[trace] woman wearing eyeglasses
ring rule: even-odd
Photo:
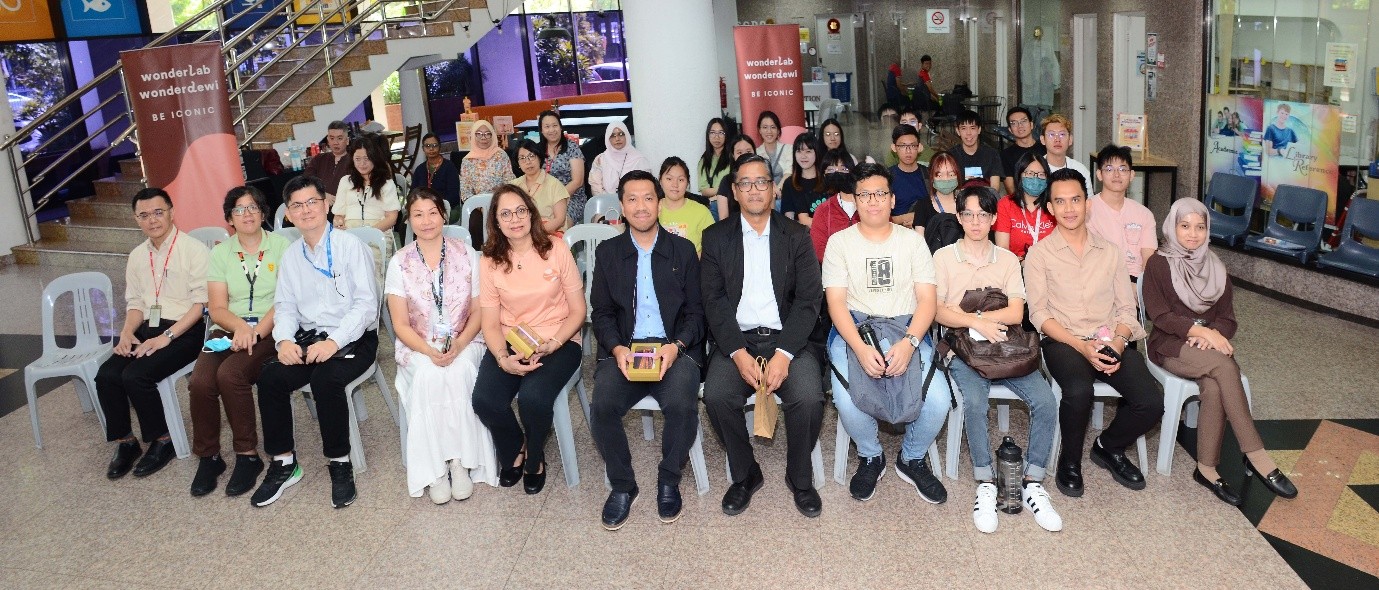
[[[514,174],[508,154],[499,147],[494,128],[486,121],[481,120],[474,123],[471,129],[471,149],[464,157],[461,163],[459,177],[459,198],[462,203],[474,194],[489,193],[502,184],[513,179]],[[452,218],[457,215],[458,208],[452,206]]]
[[[1048,165],[1042,156],[1035,151],[1029,151],[1018,160],[1015,169],[1017,184],[1015,192],[1000,200],[997,207],[997,215],[994,226],[995,244],[1010,251],[1022,260],[1030,247],[1053,232],[1056,224],[1052,214],[1046,214],[1041,200],[1047,192],[1048,184],[1047,177]]]
[[[421,186],[412,190],[406,210],[417,240],[400,249],[389,262],[384,287],[394,328],[397,371],[396,388],[408,419],[405,444],[408,492],[418,498],[426,488],[434,504],[469,498],[476,482],[497,485],[497,468],[491,436],[473,411],[472,393],[484,349],[478,311],[479,255],[461,240],[444,237],[444,203],[436,192]]]
[[[392,180],[391,167],[386,154],[377,142],[368,135],[352,141],[347,151],[352,159],[352,168],[348,175],[341,179],[331,211],[334,216],[333,221],[337,228],[374,227],[385,232],[393,231],[401,205],[397,189]]]
[[[454,208],[460,204],[460,176],[453,163],[442,156],[439,139],[435,133],[426,133],[421,140],[421,148],[426,160],[416,168],[412,175],[411,187],[425,187],[439,194]]]
[[[700,193],[705,197],[712,199],[718,195],[718,188],[723,179],[730,171],[732,161],[727,150],[727,126],[722,119],[717,117],[710,120],[705,131],[705,149],[698,162],[698,180]]]
[[[625,124],[618,122],[608,125],[605,134],[606,150],[594,158],[590,174],[590,186],[593,195],[609,194],[615,192],[623,175],[633,170],[651,171],[650,163],[643,153],[636,149],[633,145],[631,136]]]
[[[517,157],[519,168],[524,173],[506,184],[519,187],[533,200],[535,212],[539,213],[545,233],[557,233],[569,226],[567,213],[570,197],[563,184],[544,169],[546,158],[545,152],[536,143],[529,140],[522,140],[517,145]]]
[[[473,396],[474,410],[492,435],[500,466],[499,485],[509,487],[522,480],[527,494],[536,494],[543,490],[546,478],[545,442],[552,425],[554,402],[580,364],[581,350],[578,337],[587,313],[582,282],[567,244],[547,235],[533,199],[517,186],[505,185],[496,190],[486,217],[487,238],[480,267],[480,301],[483,339],[488,350],[481,361]],[[541,341],[529,358],[512,351],[505,336],[519,326],[529,327]],[[517,397],[522,422],[513,413],[510,402]]]
[[[238,496],[252,489],[264,465],[258,454],[257,406],[252,389],[265,363],[276,357],[272,332],[274,321],[273,307],[279,263],[290,241],[263,228],[268,205],[263,194],[256,188],[243,186],[229,190],[222,205],[233,234],[210,251],[207,284],[212,331],[192,371],[189,383],[193,452],[200,460],[189,493],[201,497],[215,490],[219,476],[228,468],[221,455],[221,405],[232,432],[236,464],[224,491],[229,496]]]

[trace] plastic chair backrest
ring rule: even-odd
[[[274,233],[287,239],[291,243],[302,238],[300,230],[294,227],[288,227],[286,228],[279,228],[274,231]]]
[[[1363,198],[1358,193],[1351,199],[1348,209],[1345,222],[1341,230],[1341,237],[1339,248],[1358,246],[1367,250],[1375,250],[1376,248],[1360,242],[1356,238],[1354,234],[1358,232],[1362,236],[1371,240],[1379,239],[1379,201]]]
[[[287,208],[286,202],[278,206],[275,212],[273,226],[274,231],[283,229],[283,224]]]
[[[469,227],[470,220],[474,211],[481,211],[481,218],[485,216],[492,199],[492,193],[480,193],[470,196],[463,204],[459,224],[465,227]],[[481,243],[485,238],[484,233],[486,230],[486,220],[481,220],[479,227],[480,232],[478,237]]]
[[[462,226],[454,225],[446,225],[443,229],[443,235],[446,237],[458,239],[467,244],[471,244],[472,243],[470,231]]]
[[[603,217],[605,223],[621,216],[621,204],[616,194],[601,194],[588,199],[585,205],[582,223],[593,223],[596,218]]]
[[[93,350],[102,347],[99,314],[104,314],[113,331],[115,309],[113,303],[111,282],[108,276],[99,272],[79,272],[58,277],[44,288],[41,309],[43,336],[43,356],[63,350],[56,342],[54,323],[54,306],[60,297],[69,292],[73,294],[73,316],[76,335],[76,345],[71,350],[80,351]],[[99,292],[102,302],[93,301],[93,292]]]
[[[1279,186],[1274,196],[1265,235],[1286,240],[1306,246],[1308,250],[1316,250],[1319,245],[1326,213],[1327,197],[1321,190],[1284,184]],[[1313,227],[1309,230],[1297,230],[1283,227],[1279,221],[1280,215],[1296,224],[1309,224]]]
[[[1210,210],[1215,203],[1229,209],[1245,209],[1246,218],[1252,212],[1258,191],[1258,183],[1254,178],[1227,173],[1217,172],[1212,176],[1208,190],[1204,199],[1205,204]]]
[[[358,227],[345,230],[349,233],[364,242],[378,249],[380,258],[379,260],[380,268],[385,268],[391,254],[393,243],[392,238],[386,235],[379,229],[372,227]]]
[[[219,243],[225,241],[229,238],[229,233],[224,227],[212,226],[207,226],[194,229],[188,232],[189,236],[202,242],[209,250]]]
[[[576,261],[577,267],[581,269],[581,276],[585,289],[586,303],[591,292],[592,282],[592,277],[596,262],[595,257],[598,244],[602,241],[619,235],[621,231],[616,227],[599,223],[587,223],[576,225],[564,231],[564,239]]]

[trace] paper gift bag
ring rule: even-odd
[[[763,357],[757,357],[757,363],[763,376],[763,380],[757,388],[753,424],[754,435],[766,438],[773,438],[778,417],[779,409],[773,392],[767,390],[764,378],[766,372],[767,362]]]

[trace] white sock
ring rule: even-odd
[[[338,458],[332,458],[329,460],[333,462],[348,463],[350,462],[348,455]]]
[[[274,456],[273,460],[282,462],[284,466],[288,465],[292,465],[295,461],[295,456],[293,453],[289,453],[285,455]]]

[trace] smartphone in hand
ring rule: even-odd
[[[1113,361],[1109,364],[1118,364],[1121,359],[1120,355],[1113,348],[1108,345],[1102,345],[1098,352],[1113,359]]]

